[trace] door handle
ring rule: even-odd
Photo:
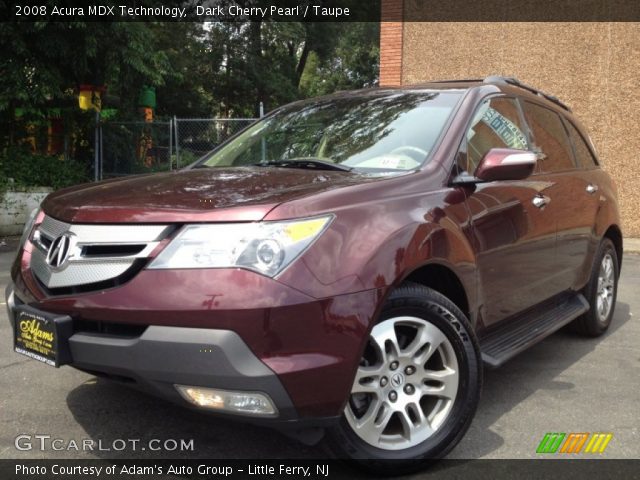
[[[548,198],[541,195],[536,195],[532,200],[533,205],[538,208],[542,208],[542,207],[546,206],[549,200]]]
[[[592,194],[596,193],[598,189],[598,186],[590,183],[590,184],[587,185],[586,190],[587,193]]]

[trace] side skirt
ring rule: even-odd
[[[566,292],[529,309],[518,315],[506,320],[479,339],[483,362],[490,368],[497,368],[515,356],[558,330],[589,310],[589,304],[581,293],[571,292]]]

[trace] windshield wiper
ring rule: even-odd
[[[350,171],[353,168],[318,158],[312,157],[300,157],[284,160],[277,160],[267,161],[255,164],[255,166],[271,166],[289,168],[318,169],[323,170]]]

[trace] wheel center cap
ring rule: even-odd
[[[401,386],[404,382],[404,378],[403,374],[398,372],[393,375],[390,380],[391,384],[394,388],[397,388]]]

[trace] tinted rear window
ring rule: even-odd
[[[586,142],[574,125],[567,121],[566,123],[568,128],[570,137],[574,147],[576,159],[579,166],[586,169],[592,168],[598,164]]]
[[[565,127],[559,115],[553,111],[545,107],[525,101],[524,104],[525,116],[534,136],[534,141],[536,149],[541,151],[546,157],[539,162],[541,172],[553,172],[569,170],[575,168],[572,149]]]

